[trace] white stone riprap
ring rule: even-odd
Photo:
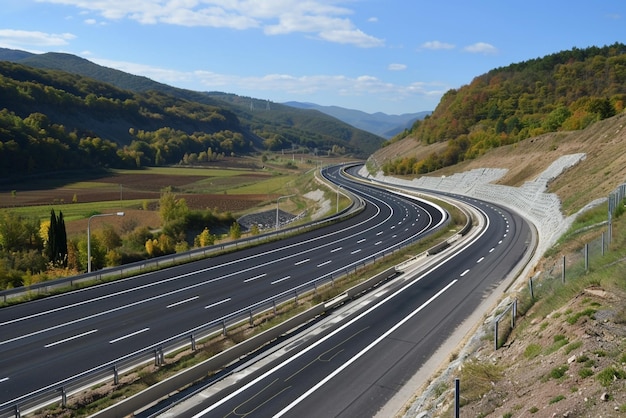
[[[562,156],[555,161],[533,181],[527,182],[520,187],[516,187],[493,184],[493,182],[501,178],[509,170],[488,168],[476,169],[446,177],[435,177],[423,176],[410,180],[406,180],[384,175],[380,172],[373,176],[375,180],[396,185],[442,192],[447,192],[466,196],[499,204],[516,211],[526,218],[535,225],[538,233],[538,255],[543,254],[570,226],[575,216],[565,218],[561,211],[561,203],[557,195],[546,191],[549,182],[557,177],[567,169],[575,165],[587,156],[583,153]],[[372,178],[364,166],[359,174]]]

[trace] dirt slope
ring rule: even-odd
[[[495,352],[490,334],[490,325],[481,328],[487,332],[460,359],[450,358],[451,364],[459,368],[434,380],[429,387],[429,395],[420,408],[407,406],[407,417],[454,417],[453,398],[454,377],[467,376],[461,383],[461,417],[626,417],[626,294],[623,289],[604,288],[599,284],[591,284],[547,315],[536,315],[532,308],[519,322],[502,348]],[[595,199],[604,198],[619,185],[626,181],[626,114],[622,114],[595,124],[583,131],[551,133],[493,150],[477,159],[435,172],[428,176],[442,176],[478,168],[507,168],[507,173],[498,183],[517,187],[535,178],[560,156],[576,153],[586,153],[586,159],[551,182],[547,191],[559,195],[564,216],[574,213]],[[370,159],[380,166],[385,160],[412,155],[423,158],[442,148],[442,144],[422,146],[414,139],[406,139],[380,150]],[[540,270],[553,261],[542,260],[536,268]],[[480,371],[467,372],[475,368]]]

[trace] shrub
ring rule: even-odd
[[[577,349],[581,347],[582,345],[582,341],[576,341],[567,345],[564,349],[565,353],[568,354],[572,351]]]
[[[568,369],[568,365],[562,365],[557,367],[556,367],[551,370],[550,375],[553,379],[558,379],[564,376]]]
[[[611,366],[604,369],[598,373],[596,377],[599,382],[602,386],[607,387],[611,385],[615,379],[622,379],[626,378],[626,372],[622,370],[618,370]]]
[[[524,351],[524,357],[528,359],[531,359],[536,357],[540,354],[542,349],[541,345],[534,343],[528,345]]]

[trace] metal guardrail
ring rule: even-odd
[[[74,289],[85,283],[98,282],[135,275],[193,261],[220,252],[236,250],[243,247],[262,244],[268,241],[292,234],[296,234],[337,222],[354,215],[364,209],[364,201],[348,191],[352,202],[347,208],[332,216],[316,221],[297,226],[284,228],[280,230],[242,239],[228,243],[214,245],[188,251],[183,253],[168,255],[109,268],[93,272],[38,283],[31,285],[0,291],[0,300],[5,303],[12,299],[28,295],[45,295],[66,289]]]
[[[321,286],[331,284],[336,280],[391,255],[403,247],[410,245],[422,238],[415,236],[401,246],[397,246],[347,267],[340,271],[303,284],[294,289],[259,302],[243,310],[235,312],[169,338],[61,381],[18,398],[0,404],[0,418],[20,417],[22,413],[30,413],[46,405],[57,403],[67,406],[67,399],[93,385],[109,381],[117,382],[120,374],[152,362],[158,366],[163,364],[164,356],[187,347],[194,349],[196,342],[218,333],[226,333],[228,328],[250,321],[255,315],[275,309],[279,305],[292,301],[297,302],[299,297],[308,292],[315,292]],[[268,239],[282,235],[295,233],[332,223],[350,216],[364,209],[364,200],[344,189],[342,192],[348,193],[353,203],[343,211],[331,217],[304,225],[285,229],[275,233],[266,234],[223,245],[214,246],[166,257],[131,264],[117,268],[53,281],[32,286],[23,291],[49,292],[65,287],[73,287],[85,281],[101,280],[133,273],[139,273],[202,257],[212,252],[236,249],[241,246],[264,242]],[[6,300],[7,294],[15,296],[16,292],[6,291],[0,293]],[[368,285],[364,284],[356,287],[359,292],[365,291]]]
[[[18,417],[42,407],[57,402],[65,407],[68,398],[90,386],[107,381],[117,382],[120,374],[153,361],[157,365],[162,364],[165,355],[189,346],[195,348],[196,342],[219,332],[225,333],[228,328],[252,319],[254,315],[271,310],[276,310],[276,306],[293,300],[297,302],[299,296],[307,292],[316,291],[318,287],[329,283],[377,260],[376,256],[338,272],[300,286],[294,290],[273,297],[250,306],[243,311],[238,311],[149,346],[56,383],[18,398],[0,404],[0,418]],[[46,294],[68,288],[72,289],[83,283],[108,280],[155,270],[186,262],[212,254],[230,250],[235,250],[241,247],[260,244],[279,237],[299,233],[324,226],[351,217],[365,208],[365,202],[359,197],[345,190],[352,203],[339,213],[318,221],[228,243],[194,250],[185,253],[166,256],[90,273],[40,283],[23,288],[10,289],[0,292],[0,297],[5,301],[22,296],[26,293]],[[381,254],[378,259],[385,257],[397,250],[397,248]]]
[[[205,377],[211,373],[235,361],[294,329],[295,329],[345,301],[358,296],[367,289],[371,288],[398,274],[394,266],[353,287],[327,303],[321,303],[278,325],[231,348],[218,354],[207,360],[149,388],[94,415],[98,418],[113,418],[131,415],[145,406],[174,392],[187,385]]]
[[[68,398],[81,392],[91,386],[105,382],[115,382],[122,373],[152,362],[156,365],[162,365],[164,356],[184,348],[195,347],[196,342],[218,333],[226,333],[229,328],[249,321],[256,315],[276,309],[280,305],[294,300],[297,304],[298,298],[309,292],[314,292],[323,285],[333,285],[334,281],[376,262],[395,253],[401,248],[394,248],[375,256],[369,258],[338,272],[301,285],[295,289],[257,303],[243,310],[235,312],[169,338],[109,362],[103,364],[54,384],[23,396],[0,404],[0,418],[20,417],[24,413],[33,412],[45,405],[56,403],[66,406]]]

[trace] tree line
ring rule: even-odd
[[[116,228],[106,222],[100,223],[90,231],[91,262],[93,270],[114,266],[159,256],[187,251],[192,248],[212,245],[219,239],[237,239],[241,237],[241,228],[231,213],[208,210],[189,210],[184,198],[180,198],[169,188],[162,190],[158,205],[162,228],[152,232],[146,227],[137,226],[137,221],[132,218],[124,218],[120,227]],[[86,234],[68,237],[62,212],[56,213],[52,208],[49,220],[42,221],[36,217],[23,216],[10,211],[0,211],[0,290],[32,284],[60,277],[78,274],[87,271],[88,241]],[[259,234],[258,227],[251,230],[251,234]],[[99,213],[90,213],[88,217]]]
[[[230,155],[247,152],[252,149],[251,139],[246,137],[237,117],[226,109],[187,101],[156,92],[134,93],[68,73],[38,70],[6,62],[0,62],[0,175],[31,174],[61,170],[101,167],[128,168],[179,163],[186,154],[208,152],[209,147],[214,154]]]
[[[560,130],[580,130],[595,122],[624,111],[626,100],[626,44],[616,43],[609,46],[570,50],[492,70],[476,78],[468,85],[448,91],[442,98],[433,114],[415,123],[411,130],[403,133],[402,137],[414,138],[426,144],[447,141],[446,149],[420,160],[408,156],[384,163],[383,170],[389,174],[424,174],[466,160],[476,158],[492,148],[515,143],[527,138]]]

